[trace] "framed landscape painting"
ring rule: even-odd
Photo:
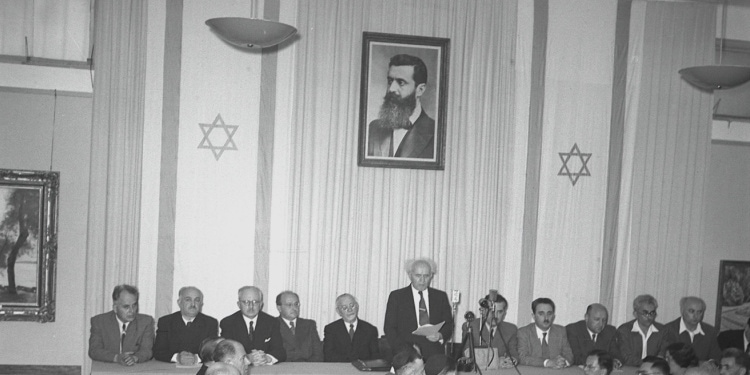
[[[750,261],[736,261],[722,260],[720,263],[720,272],[717,299],[716,327],[719,331],[743,329],[750,316]]]
[[[0,320],[51,322],[55,320],[55,275],[57,247],[57,225],[59,182],[59,173],[46,171],[29,171],[0,169]]]

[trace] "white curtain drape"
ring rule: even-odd
[[[147,7],[145,0],[125,0],[121,1],[98,1],[96,11],[97,27],[95,32],[93,122],[91,149],[91,160],[86,277],[85,326],[89,327],[88,318],[112,309],[111,294],[113,286],[124,283],[137,285],[142,151],[144,114]],[[86,355],[86,348],[83,361],[86,374],[91,363]],[[88,331],[82,333],[88,342]]]
[[[492,288],[513,294],[509,300],[516,301],[518,265],[504,260],[511,255],[517,258],[521,248],[507,249],[503,247],[511,222],[508,211],[511,187],[524,181],[512,181],[512,166],[516,156],[514,112],[514,58],[517,5],[516,1],[303,1],[298,3],[297,24],[301,36],[294,46],[294,92],[289,130],[275,133],[277,151],[274,164],[290,166],[279,180],[289,182],[274,192],[274,215],[296,220],[271,220],[286,226],[274,229],[284,239],[272,241],[268,304],[279,290],[292,289],[301,295],[304,315],[317,320],[320,326],[337,318],[334,307],[334,297],[347,291],[360,300],[362,318],[381,328],[389,291],[409,284],[402,265],[406,259],[425,256],[433,258],[439,266],[432,286],[448,291],[459,290],[463,293],[459,313],[476,308],[476,301]],[[450,74],[448,91],[446,158],[444,171],[357,167],[358,114],[363,31],[450,38]]]
[[[619,212],[617,265],[616,270],[614,311],[618,322],[632,319],[632,301],[637,295],[648,293],[663,301],[659,316],[670,317],[679,315],[677,300],[683,295],[699,295],[703,244],[703,194],[709,159],[712,96],[694,88],[681,79],[677,71],[684,67],[713,63],[716,19],[716,6],[711,4],[644,1],[634,1],[632,9],[623,160],[622,192]]]
[[[0,55],[27,56],[31,57],[62,60],[85,61],[90,57],[90,14],[91,0],[2,0],[0,6]]]

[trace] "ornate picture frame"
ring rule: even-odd
[[[450,39],[419,36],[363,32],[361,81],[358,165],[366,167],[383,167],[443,170],[445,157],[447,97],[449,76]]]
[[[53,322],[55,318],[56,263],[57,259],[57,228],[59,185],[59,172],[15,170],[0,169],[0,321],[20,321]]]
[[[743,329],[750,316],[750,261],[738,261],[722,260],[720,263],[719,279],[717,297],[716,327],[718,331]]]

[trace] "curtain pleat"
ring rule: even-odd
[[[88,327],[88,318],[111,309],[111,292],[115,285],[126,283],[137,285],[140,215],[140,200],[145,88],[147,6],[145,0],[124,0],[120,1],[99,1],[96,8],[97,26],[95,33],[93,120],[91,151],[91,160],[86,277],[85,327]],[[86,374],[91,363],[86,355],[84,362]],[[88,331],[82,333],[88,342]]]
[[[284,229],[286,239],[271,246],[270,300],[282,289],[293,289],[301,295],[304,315],[317,320],[320,327],[337,318],[333,299],[344,291],[354,294],[362,304],[361,316],[381,329],[388,292],[409,284],[403,266],[407,258],[431,257],[439,264],[433,286],[449,292],[454,289],[462,291],[461,313],[476,308],[476,301],[492,287],[503,293],[505,268],[515,268],[500,261],[509,249],[504,249],[504,237],[511,225],[506,208],[510,206],[515,129],[513,56],[516,37],[516,1],[366,1],[299,1],[297,23],[301,38],[295,45],[294,110],[286,155],[289,163],[287,191],[275,191],[287,202],[288,212],[282,216],[293,218]],[[357,152],[362,31],[451,38],[448,92],[446,154],[445,171],[436,171],[357,167]]]
[[[615,311],[626,320],[631,319],[632,301],[639,294],[648,293],[665,302],[659,312],[661,316],[676,316],[680,313],[676,301],[683,295],[699,295],[703,245],[703,193],[708,165],[711,134],[711,95],[697,90],[681,79],[677,71],[683,67],[711,64],[713,57],[716,14],[716,6],[711,4],[633,1],[630,46],[630,62],[627,94],[622,187],[618,235],[618,257],[615,282]]]

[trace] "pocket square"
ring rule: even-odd
[[[263,342],[268,342],[272,339],[270,337],[264,340],[266,341]]]

